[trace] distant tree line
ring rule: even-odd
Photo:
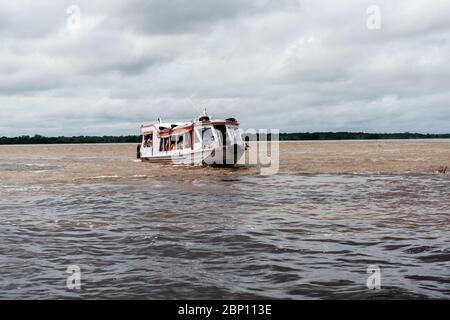
[[[446,139],[450,138],[450,134],[432,134],[406,133],[374,133],[352,132],[316,132],[312,133],[280,133],[280,141],[286,141],[305,140],[309,141],[326,140],[363,140],[386,139]],[[82,144],[105,143],[137,143],[141,141],[141,137],[137,135],[121,136],[80,136],[66,137],[62,136],[58,137],[47,137],[39,135],[34,136],[0,137],[0,145],[23,144]]]
[[[136,136],[132,135],[128,136],[80,136],[66,137],[62,136],[58,137],[47,137],[39,135],[31,136],[7,137],[0,137],[0,145],[11,144],[84,144],[107,143],[135,143],[140,141],[140,136]]]
[[[375,133],[353,132],[317,132],[313,133],[280,133],[280,140],[366,140],[389,139],[441,139],[450,138],[450,134],[430,134],[408,133],[410,132],[402,133]]]

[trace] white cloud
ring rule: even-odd
[[[39,134],[51,135],[94,134],[137,134],[138,123],[159,117],[177,119],[194,117],[196,113],[187,96],[207,106],[211,114],[222,117],[234,116],[241,120],[244,127],[278,128],[284,131],[318,131],[339,130],[448,132],[450,125],[449,91],[450,68],[447,62],[450,52],[450,22],[447,1],[376,1],[382,12],[382,30],[371,31],[366,28],[366,9],[373,1],[254,0],[250,1],[231,0],[117,1],[19,1],[0,3],[0,135]],[[80,32],[70,32],[66,29],[67,7],[73,4],[79,5],[82,15]]]

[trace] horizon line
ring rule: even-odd
[[[380,135],[394,135],[398,134],[421,135],[425,136],[432,135],[437,136],[450,135],[450,132],[446,133],[424,133],[407,131],[389,132],[379,132],[357,131],[306,131],[300,132],[279,132],[280,135],[308,134],[357,134]],[[89,137],[131,137],[142,136],[139,134],[94,134],[82,135],[84,134],[72,135],[43,135],[38,133],[32,134],[34,135],[26,134],[18,135],[14,136],[0,135],[0,138],[6,138],[10,139],[17,138],[26,138],[24,137],[34,138],[38,137],[45,138],[66,138]],[[267,133],[270,134],[270,132]]]

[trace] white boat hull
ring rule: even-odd
[[[240,145],[232,145],[234,146],[220,147],[218,148],[201,150],[194,152],[173,151],[153,156],[141,156],[141,160],[148,162],[181,165],[200,165],[223,166],[234,166],[238,164],[245,152],[245,147]]]

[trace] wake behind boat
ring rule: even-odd
[[[245,151],[245,143],[242,138],[239,126],[239,122],[233,118],[229,118],[224,120],[218,119],[210,119],[205,110],[204,114],[196,120],[188,122],[170,122],[164,123],[161,121],[141,125],[142,142],[138,146],[137,157],[143,161],[174,164],[195,165],[214,165],[235,166],[243,156]]]

